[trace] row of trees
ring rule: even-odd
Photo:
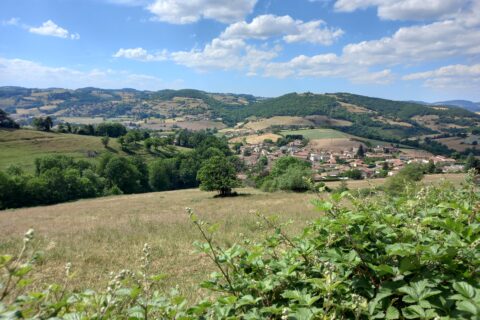
[[[123,157],[110,153],[104,153],[96,164],[83,160],[76,160],[65,155],[47,156],[35,160],[35,170],[33,174],[26,173],[16,166],[12,166],[4,172],[0,172],[0,209],[58,203],[83,198],[89,198],[115,194],[127,194],[198,187],[201,183],[202,190],[217,191],[223,196],[230,195],[233,188],[239,185],[235,175],[242,165],[238,158],[232,155],[225,140],[217,138],[211,135],[206,135],[196,146],[192,151],[185,153],[175,153],[172,157],[157,159],[148,164],[140,156]]]

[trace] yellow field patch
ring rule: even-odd
[[[230,140],[230,142],[241,142],[245,140],[248,144],[259,144],[264,142],[264,140],[269,139],[275,142],[280,138],[281,138],[281,136],[276,134],[270,133],[266,133],[268,134],[256,135],[252,135],[241,137],[237,137]]]
[[[311,121],[301,117],[281,116],[277,116],[270,118],[266,119],[262,119],[255,121],[251,121],[243,125],[245,129],[246,128],[258,131],[259,130],[264,130],[273,126],[314,126],[314,123]]]

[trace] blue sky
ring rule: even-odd
[[[192,88],[215,92],[249,93],[261,96],[276,96],[290,92],[347,92],[403,100],[410,99],[432,101],[461,98],[480,101],[480,0],[178,0],[1,0],[0,5],[0,85],[14,85],[30,87],[57,87],[74,88],[92,86],[107,88],[129,87],[148,90]]]

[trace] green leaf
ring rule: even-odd
[[[475,297],[475,289],[469,284],[465,282],[457,282],[453,284],[453,288],[458,292],[465,297],[472,299]]]
[[[17,277],[22,277],[31,271],[33,267],[31,265],[25,264],[18,268],[19,269],[14,270],[13,275]]]
[[[405,318],[410,319],[422,318],[426,316],[424,309],[421,306],[417,305],[412,305],[402,309],[402,312]]]
[[[253,296],[249,295],[244,295],[246,296],[242,296],[239,300],[238,298],[237,305],[237,307],[241,307],[247,305],[252,305],[257,303],[262,298],[256,298],[256,300]]]
[[[480,306],[474,306],[476,305],[469,301],[461,301],[456,304],[458,309],[465,312],[470,313],[474,315],[479,315],[480,317]]]
[[[397,308],[393,307],[394,306],[389,306],[386,312],[386,319],[398,319],[400,318],[400,314]]]
[[[333,208],[333,204],[331,202],[325,201],[316,201],[315,204],[317,210],[322,211],[328,211],[332,209]]]

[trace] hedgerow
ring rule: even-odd
[[[15,257],[6,255],[0,257],[0,266],[3,271],[0,290],[0,318],[129,319],[334,319],[480,319],[480,217],[480,194],[471,177],[460,187],[447,184],[407,190],[400,195],[375,197],[370,199],[358,198],[347,192],[335,194],[327,201],[319,199],[313,202],[322,213],[316,221],[311,221],[301,234],[291,237],[283,231],[283,225],[259,214],[262,223],[273,229],[274,233],[259,241],[243,239],[229,248],[223,248],[215,242],[216,226],[203,221],[191,209],[187,208],[188,215],[205,240],[195,244],[199,251],[209,256],[218,269],[201,286],[213,292],[211,299],[191,305],[175,290],[163,293],[157,285],[162,281],[162,275],[155,275],[150,269],[150,248],[145,245],[142,265],[138,271],[123,270],[117,274],[113,274],[107,290],[100,292],[91,291],[73,292],[68,289],[71,265],[66,266],[66,282],[60,285],[51,285],[40,291],[30,289],[30,275],[37,256],[30,249],[33,231],[26,232],[22,252]]]

